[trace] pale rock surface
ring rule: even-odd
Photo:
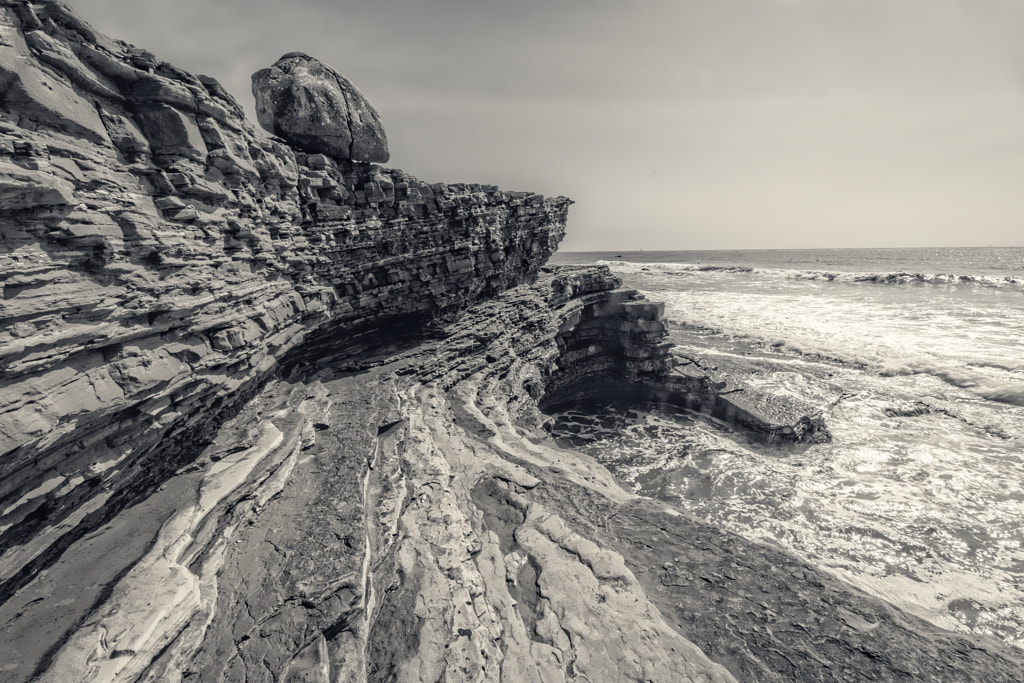
[[[999,643],[948,633],[868,596],[792,556],[731,535],[661,504],[629,494],[593,458],[557,447],[543,431],[543,407],[615,394],[713,413],[763,441],[811,442],[829,438],[819,408],[764,395],[743,384],[742,377],[672,353],[659,306],[626,289],[605,268],[543,268],[564,233],[568,201],[480,185],[424,183],[398,170],[297,150],[256,130],[215,80],[186,73],[149,53],[99,35],[60,1],[0,0],[0,87],[5,94],[0,131],[0,679],[7,681],[566,681],[1019,680],[1024,655]]]
[[[10,212],[39,207],[65,206],[73,202],[73,184],[53,174],[22,167],[8,162],[0,162],[0,212]]]

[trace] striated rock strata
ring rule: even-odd
[[[208,439],[217,422],[250,399],[283,356],[313,330],[324,329],[333,337],[398,318],[408,327],[531,279],[562,237],[569,201],[475,185],[427,184],[395,169],[298,153],[247,123],[236,103],[211,79],[184,73],[148,53],[100,36],[58,2],[0,3],[0,71],[5,107],[0,124],[0,282],[3,288],[0,339],[0,599],[9,595],[72,541],[141,495],[193,457],[193,445]]]
[[[828,437],[815,407],[771,400],[672,352],[660,312],[601,268],[543,269],[564,231],[568,201],[474,185],[425,184],[397,170],[299,152],[254,128],[214,80],[182,72],[145,52],[98,35],[60,2],[0,2],[0,86],[4,99],[0,153],[0,368],[0,679],[15,681],[558,681],[1017,680],[1024,661],[1018,650],[945,632],[855,590],[789,555],[721,532],[663,504],[633,496],[589,457],[555,446],[544,431],[543,408],[615,394],[718,414],[766,441],[806,442]]]
[[[1012,648],[950,634],[884,604],[777,550],[741,540],[659,503],[628,494],[591,458],[553,446],[541,429],[536,399],[569,365],[561,339],[613,303],[641,302],[601,269],[543,272],[539,280],[470,306],[455,320],[419,331],[399,328],[387,337],[357,334],[341,342],[313,337],[288,355],[281,370],[237,415],[221,426],[214,441],[152,495],[69,547],[60,561],[0,607],[9,651],[20,653],[5,666],[15,680],[125,680],[562,680],[641,681],[822,680],[1014,680],[1024,657]],[[619,327],[659,323],[654,315],[613,319]]]
[[[769,443],[815,443],[829,440],[831,436],[823,420],[821,408],[792,398],[781,399],[762,392],[753,391],[728,373],[705,367],[697,360],[678,356],[666,338],[666,329],[660,318],[664,310],[664,304],[641,300],[631,291],[604,292],[609,274],[603,269],[588,269],[554,281],[554,302],[573,300],[557,337],[560,354],[551,376],[547,379],[540,407],[547,410],[569,403],[583,403],[612,399],[652,403],[675,408],[705,412],[746,430],[754,438]],[[592,289],[599,290],[601,294],[580,294]]]

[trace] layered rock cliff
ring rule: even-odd
[[[337,335],[402,316],[404,325],[449,312],[533,277],[563,235],[568,201],[474,185],[425,184],[398,170],[297,152],[250,125],[234,100],[211,79],[187,74],[141,50],[102,37],[59,3],[4,2],[2,9],[3,144],[0,148],[3,309],[0,342],[4,373],[0,391],[0,547],[11,550],[0,560],[4,596],[69,541],[152,487],[189,458],[192,445],[207,438],[212,425],[251,396],[278,360],[314,329]]]
[[[543,431],[547,407],[615,395],[713,413],[768,442],[829,438],[815,407],[775,401],[671,353],[658,306],[621,287],[605,268],[547,269],[543,266],[563,235],[569,201],[479,185],[426,184],[400,171],[296,149],[254,127],[215,80],[182,72],[146,52],[99,35],[60,2],[1,1],[0,86],[3,100],[0,172],[0,619],[3,680],[244,680],[248,681],[449,680],[1014,680],[1024,660],[1016,650],[947,633],[854,590],[793,557],[720,532],[665,505],[633,496],[590,458],[556,446]]]

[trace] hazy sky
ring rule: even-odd
[[[1020,0],[513,0],[71,0],[82,16],[103,32],[145,48],[182,68],[216,77],[253,114],[249,75],[290,51],[304,51],[323,60],[354,81],[382,115],[394,165],[428,181],[477,182],[574,198],[565,250],[1024,245],[1024,3]]]

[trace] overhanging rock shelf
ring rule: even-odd
[[[976,680],[1015,680],[1024,663],[1018,650],[945,632],[856,591],[786,554],[734,537],[664,505],[632,496],[590,457],[556,447],[544,434],[541,408],[615,392],[725,417],[766,441],[809,442],[829,438],[818,409],[753,392],[672,353],[657,304],[643,301],[602,268],[543,268],[563,236],[570,201],[481,185],[424,183],[399,170],[295,148],[253,126],[221,86],[96,32],[60,1],[0,0],[0,285],[0,647],[4,680],[666,680],[951,680],[967,672]],[[359,150],[369,160],[387,156],[383,133],[372,124]]]

